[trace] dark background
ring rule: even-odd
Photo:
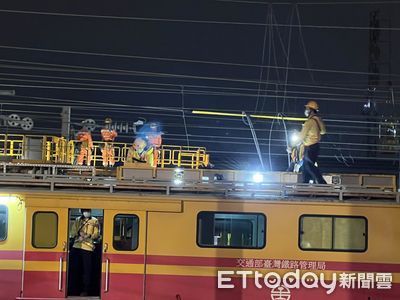
[[[135,121],[139,118],[160,122],[164,128],[164,144],[206,146],[216,168],[259,169],[260,165],[249,127],[239,118],[234,117],[193,115],[192,109],[302,117],[305,103],[311,99],[317,100],[329,134],[323,138],[320,164],[323,171],[393,173],[398,171],[398,136],[386,130],[391,121],[396,130],[399,117],[398,99],[400,72],[399,38],[400,34],[400,1],[294,2],[275,2],[269,5],[260,1],[184,1],[1,1],[0,9],[0,89],[14,89],[16,96],[1,96],[1,115],[15,113],[33,118],[35,125],[30,134],[61,134],[61,105],[72,106],[72,128],[77,130],[81,121],[91,118],[101,125],[107,115],[115,121]],[[301,129],[301,123],[253,119],[266,170],[285,170],[287,165],[285,130]],[[380,30],[379,80],[371,99],[376,105],[376,114],[361,114],[369,96],[370,12],[379,10],[380,26],[391,30]],[[133,142],[134,134],[120,134],[118,141]],[[16,133],[22,130],[2,125],[1,132]]]

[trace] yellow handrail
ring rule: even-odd
[[[74,164],[79,153],[80,142],[75,140],[68,141],[62,137],[52,136],[44,136],[9,134],[0,134],[0,157],[8,157],[8,159],[29,160],[34,156],[36,161],[40,155],[40,161],[54,163]],[[198,169],[202,167],[206,167],[209,163],[209,157],[204,147],[181,146],[173,145],[162,145],[159,150],[158,168],[179,167]],[[114,145],[115,159],[115,163],[125,163],[128,152],[132,144],[115,142],[110,144]],[[102,166],[102,154],[101,150],[105,143],[101,141],[93,141],[92,158],[92,165],[98,166]]]

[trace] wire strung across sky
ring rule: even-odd
[[[245,67],[249,67],[281,69],[285,70],[288,69],[295,71],[304,71],[308,72],[311,71],[315,72],[332,73],[346,74],[357,75],[374,75],[387,76],[400,77],[400,74],[376,73],[371,72],[353,71],[343,70],[321,69],[299,67],[287,66],[260,65],[254,64],[239,63],[227,62],[204,60],[185,59],[177,58],[156,57],[131,55],[117,54],[81,51],[64,50],[56,49],[49,49],[29,47],[24,47],[4,45],[0,45],[0,48],[5,49],[23,50],[32,51],[45,52],[65,54],[97,56],[119,58],[139,59],[152,60],[171,62],[176,62],[191,63],[200,64],[221,65],[230,66]]]
[[[134,93],[149,92],[171,94],[180,94],[181,90],[174,88],[136,86],[107,85],[103,84],[83,83],[47,80],[18,79],[14,78],[0,78],[0,81],[6,82],[10,81],[13,83],[1,83],[0,86],[16,88],[15,87],[27,88],[48,89],[72,90],[95,91],[120,92]],[[317,98],[324,101],[333,101],[356,102],[365,103],[365,95],[347,94],[324,93],[295,91],[288,91],[289,94],[293,94],[293,96],[277,95],[269,95],[264,97],[299,99],[308,100],[310,97]],[[192,95],[224,96],[235,97],[247,97],[258,98],[258,94],[246,92],[227,92],[190,89],[186,89],[186,93]],[[376,102],[386,103],[387,98],[381,97],[375,97]],[[35,83],[47,84],[46,85],[18,84],[14,82]],[[275,92],[272,90],[263,90],[263,92]],[[334,96],[332,97],[325,97],[327,96]]]
[[[74,73],[74,74],[78,73],[102,75],[115,75],[142,76],[175,78],[188,79],[197,79],[215,81],[223,81],[235,83],[243,83],[250,84],[259,82],[258,80],[231,78],[227,78],[207,76],[201,76],[167,73],[161,73],[138,71],[123,69],[101,68],[72,65],[62,64],[54,64],[13,60],[0,59],[0,62],[11,62],[18,63],[15,65],[1,64],[0,68],[17,69],[39,71],[57,72]],[[330,89],[335,90],[358,91],[366,92],[366,89],[335,86],[298,83],[288,83],[287,86],[302,87],[307,87],[315,89]],[[270,80],[270,84],[284,85],[279,82]],[[184,83],[171,83],[168,85],[182,86]],[[45,67],[39,67],[25,66],[28,64],[36,66],[40,65]],[[184,84],[186,86],[194,86],[199,87],[199,85]],[[376,90],[375,93],[382,93],[385,91]],[[156,83],[160,85],[167,85],[166,83]],[[152,83],[142,82],[144,84],[154,84]],[[204,87],[208,87],[212,88],[214,87],[209,85]]]
[[[8,77],[2,80],[11,81],[20,81],[31,82],[52,83],[85,86],[99,86],[111,88],[123,88],[127,89],[140,88],[144,88],[144,86],[153,86],[154,90],[157,87],[168,87],[178,89],[180,85],[179,84],[165,83],[160,83],[140,81],[116,80],[97,79],[85,77],[48,76],[44,75],[37,75],[18,73],[0,72],[0,75]],[[197,88],[209,90],[212,89],[216,91],[223,90],[229,90],[247,92],[253,92],[257,91],[257,99],[260,91],[262,93],[278,93],[282,91],[278,90],[264,89],[234,87],[205,85],[201,85],[185,84],[184,87],[191,88]],[[352,94],[316,92],[297,90],[287,90],[287,93],[314,95],[316,98],[318,95],[329,96],[334,96],[339,97],[339,96],[356,98],[365,99],[365,94],[365,90],[362,90],[364,93],[357,93]],[[40,80],[16,79],[11,77],[19,77],[54,79],[52,80]],[[117,85],[103,84],[106,83],[119,83],[125,85]],[[385,100],[387,98],[376,96],[375,99]],[[58,81],[53,81],[56,79],[69,80],[64,82]],[[86,83],[81,83],[83,81]]]
[[[251,0],[248,1],[244,0],[215,0],[218,2],[225,2],[238,3],[249,4],[272,5],[292,5],[307,6],[334,5],[390,5],[396,5],[400,4],[400,1],[396,0],[392,0],[386,1],[388,0],[372,1],[345,1],[347,2],[340,1],[328,2],[330,1],[320,2],[282,2],[255,1]]]
[[[86,14],[59,13],[55,12],[34,11],[22,10],[14,10],[0,9],[0,13],[21,14],[41,15],[46,16],[88,18],[116,20],[125,20],[149,22],[161,22],[180,23],[205,24],[222,25],[245,26],[254,26],[256,27],[265,26],[265,23],[253,22],[224,21],[210,20],[177,19],[173,18],[164,18],[123,16],[100,15]],[[374,27],[358,26],[344,26],[322,25],[302,24],[304,25],[286,24],[274,24],[273,27],[296,27],[321,29],[356,30],[367,30],[374,29]],[[388,27],[381,27],[380,30],[385,31],[400,31],[400,28]]]

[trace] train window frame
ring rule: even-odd
[[[0,235],[0,242],[6,241],[8,237],[8,222],[9,224],[8,215],[8,207],[5,205],[0,205],[0,209],[1,211],[4,207],[5,215],[5,222],[6,220],[5,224],[4,237],[1,237]]]
[[[36,211],[32,216],[32,226],[31,230],[32,232],[31,239],[31,243],[34,248],[39,249],[53,249],[57,247],[58,243],[58,236],[59,218],[57,212],[53,211]],[[34,230],[35,226],[35,218],[38,213],[45,213],[54,214],[56,217],[56,231],[55,245],[50,247],[46,247],[38,246],[34,244],[35,238],[35,233],[36,231]]]
[[[304,214],[299,217],[298,236],[298,247],[303,251],[311,251],[334,252],[344,252],[363,253],[368,250],[368,231],[369,227],[368,222],[368,218],[364,216],[354,215],[334,215],[312,214]],[[332,218],[332,245],[330,249],[318,248],[303,248],[301,244],[302,240],[302,220],[307,217]],[[363,219],[365,222],[365,244],[363,249],[335,249],[335,218],[356,219]]]
[[[139,248],[140,238],[139,240],[140,228],[140,218],[138,215],[134,214],[131,214],[119,213],[115,215],[114,215],[113,219],[112,236],[112,241],[113,249],[117,251],[135,251]],[[136,237],[137,235],[136,248],[134,249],[118,249],[115,245],[114,235],[115,219],[119,216],[123,216],[136,217],[137,221],[138,219],[137,226],[137,232]]]
[[[196,232],[196,243],[198,247],[203,248],[226,249],[238,249],[257,250],[261,250],[266,248],[267,242],[267,217],[264,213],[258,212],[240,212],[220,211],[200,211],[197,213]],[[199,236],[200,230],[199,231],[200,225],[200,215],[203,213],[223,214],[244,215],[249,215],[262,216],[263,218],[264,233],[263,236],[263,243],[261,246],[257,247],[247,247],[227,246],[209,245],[201,244],[200,241],[200,234]]]

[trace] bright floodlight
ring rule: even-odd
[[[257,172],[257,174],[256,172],[253,176],[253,182],[258,183],[264,182],[263,181],[263,174]]]
[[[179,185],[183,184],[183,180],[181,179],[174,179],[173,181],[174,185]]]
[[[14,202],[21,199],[17,198],[19,197],[13,196],[0,196],[0,203],[2,204],[6,204]]]
[[[184,170],[180,168],[175,168],[174,171],[173,181],[174,185],[179,185],[183,184],[184,180],[183,182],[184,174]]]
[[[297,145],[300,141],[300,137],[298,132],[293,132],[290,136],[290,141],[291,145]]]

